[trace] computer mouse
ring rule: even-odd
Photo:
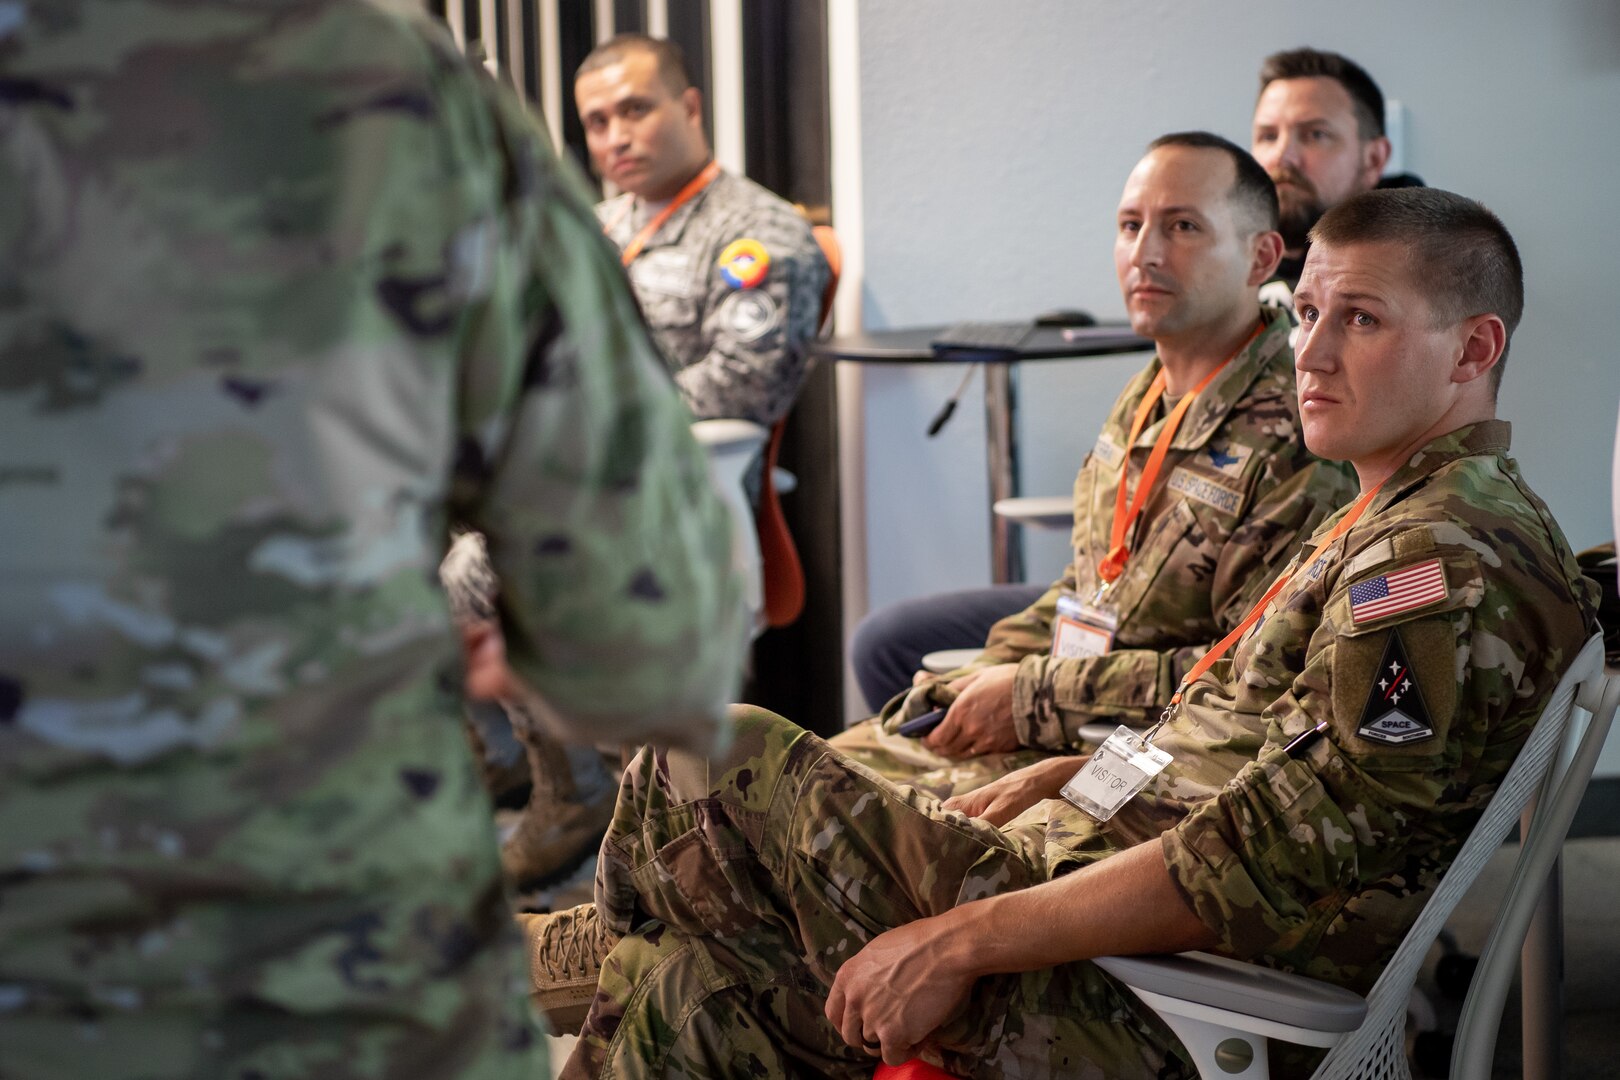
[[[1096,320],[1090,313],[1080,309],[1055,309],[1037,315],[1034,321],[1037,326],[1062,327],[1087,327],[1096,325]]]

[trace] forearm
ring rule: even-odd
[[[1028,971],[1106,955],[1176,952],[1213,946],[1218,938],[1191,910],[1170,877],[1158,842],[1148,842],[1044,884],[966,904],[939,917],[951,921],[951,940],[961,942],[963,967],[973,976]]]
[[[1125,649],[1094,657],[1062,659],[1048,655],[1028,657],[1021,664],[1014,688],[1013,719],[1022,745],[1057,750],[1076,745],[1082,725],[1109,718],[1137,726],[1153,721],[1174,690],[1177,680],[1206,648],[1201,645],[1168,650]]]

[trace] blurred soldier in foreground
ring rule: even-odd
[[[584,745],[566,745],[543,729],[544,703],[515,684],[497,700],[474,700],[467,703],[467,729],[482,768],[485,786],[497,800],[496,818],[502,867],[520,908],[535,903],[540,896],[530,890],[559,882],[595,853],[611,817],[617,786],[621,751]],[[440,570],[455,622],[465,635],[497,633],[495,601],[500,587],[490,566],[483,536],[470,532],[455,537]],[[612,753],[615,766],[610,769],[603,753]]]
[[[599,866],[597,904],[551,918],[556,935],[596,948],[600,976],[581,1040],[564,1076],[868,1076],[876,1055],[893,1064],[917,1054],[961,1077],[1099,1076],[1151,1080],[1191,1075],[1182,1047],[1150,1010],[1088,961],[1100,955],[1210,948],[1365,992],[1385,965],[1519,751],[1562,672],[1590,632],[1594,595],[1551,517],[1508,455],[1509,425],[1495,418],[1496,382],[1523,304],[1521,263],[1507,230],[1480,205],[1443,191],[1412,189],[1359,194],[1319,221],[1295,299],[1303,330],[1295,363],[1305,441],[1316,453],[1353,463],[1363,495],[1316,531],[1246,618],[1184,680],[1153,743],[1170,761],[1104,823],[1057,795],[1083,759],[1051,759],[943,804],[853,764],[814,736],[760,709],[737,708],[734,750],[716,758],[647,750],[629,772]]]
[[[728,525],[688,431],[689,418],[643,331],[599,225],[516,103],[467,66],[442,35],[370,4],[310,0],[228,4],[0,1],[0,515],[7,541],[0,556],[0,1045],[6,1078],[531,1078],[547,1074],[526,1006],[484,798],[458,720],[461,651],[434,575],[451,523],[483,532],[500,581],[499,633],[469,635],[468,689],[507,694],[516,680],[544,697],[557,734],[712,747],[744,641],[739,585],[726,568]]]

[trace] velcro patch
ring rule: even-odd
[[[1226,475],[1237,477],[1241,476],[1254,451],[1254,447],[1235,444],[1224,441],[1212,441],[1200,453],[1201,461],[1206,462]]]
[[[1448,594],[1443,564],[1440,559],[1432,559],[1415,565],[1357,583],[1350,590],[1352,624],[1362,624],[1444,600]]]
[[[750,238],[741,238],[730,243],[721,253],[716,264],[725,283],[733,289],[741,290],[754,288],[764,280],[771,262],[769,253],[760,241]]]
[[[1167,485],[1168,489],[1194,501],[1210,506],[1226,514],[1237,514],[1241,502],[1240,493],[1225,486],[1212,477],[1202,476],[1182,466],[1173,470]]]
[[[727,297],[720,309],[720,318],[734,340],[745,343],[756,341],[774,329],[780,323],[781,309],[769,292],[759,291],[736,292]]]
[[[1357,731],[1362,738],[1388,745],[1403,745],[1431,738],[1437,733],[1398,631],[1391,630],[1379,668],[1375,671]]]
[[[1114,469],[1118,468],[1124,459],[1125,455],[1124,449],[1110,440],[1105,436],[1100,436],[1093,448],[1093,456],[1109,468]]]

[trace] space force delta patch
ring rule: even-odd
[[[1375,672],[1357,732],[1362,738],[1389,745],[1402,745],[1433,737],[1436,733],[1398,631],[1390,631],[1380,666]]]

